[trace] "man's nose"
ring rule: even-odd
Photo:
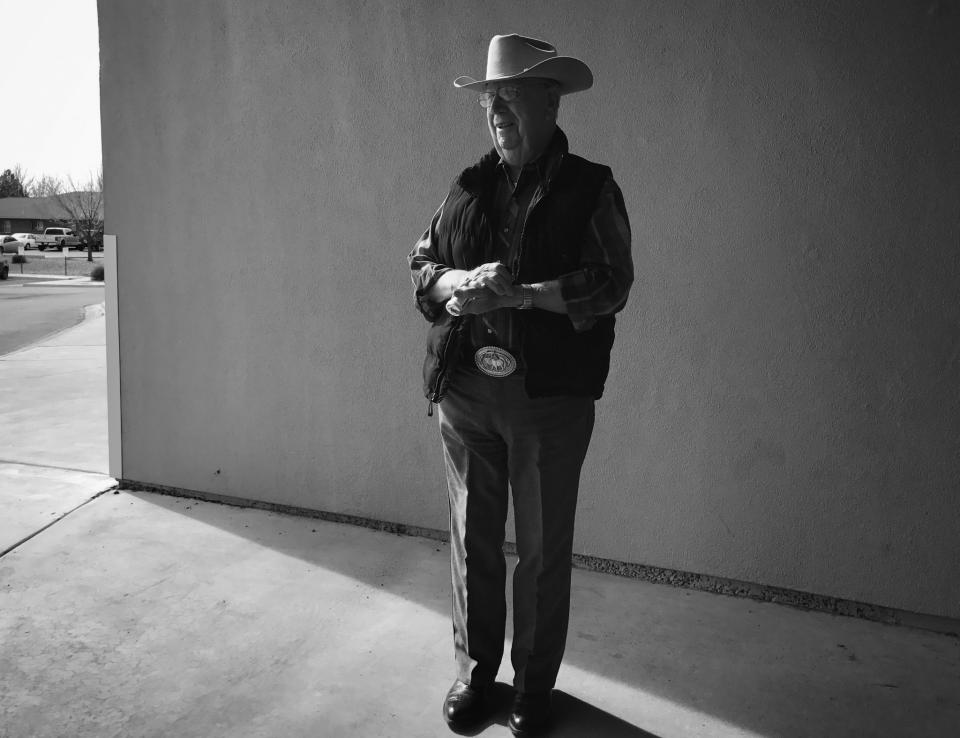
[[[507,110],[508,108],[507,104],[499,94],[497,91],[494,95],[493,100],[491,104],[491,108],[494,112],[498,112]]]

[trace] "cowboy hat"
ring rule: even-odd
[[[453,82],[457,88],[480,89],[491,83],[528,78],[543,78],[555,80],[560,86],[560,94],[568,94],[588,89],[592,86],[593,76],[588,66],[580,60],[572,57],[558,56],[555,47],[543,41],[514,34],[494,36],[489,45],[485,79],[477,80],[468,76],[460,76]]]

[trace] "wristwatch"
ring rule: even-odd
[[[524,284],[520,288],[521,290],[522,302],[517,308],[523,310],[533,309],[533,301],[534,291],[531,285]]]

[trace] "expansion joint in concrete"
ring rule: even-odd
[[[75,512],[106,493],[117,490],[120,485],[114,485],[95,494],[91,497],[73,508],[63,513],[37,530],[26,536],[10,546],[0,551],[0,558],[4,557],[43,532],[62,521]],[[29,465],[32,466],[40,466],[38,465]]]

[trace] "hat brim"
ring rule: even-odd
[[[593,76],[591,71],[585,63],[573,57],[562,57],[558,56],[543,61],[528,68],[517,74],[480,80],[467,76],[458,77],[454,82],[455,87],[463,89],[480,90],[490,84],[530,78],[545,78],[555,80],[560,86],[560,94],[569,94],[589,89],[593,83]]]

